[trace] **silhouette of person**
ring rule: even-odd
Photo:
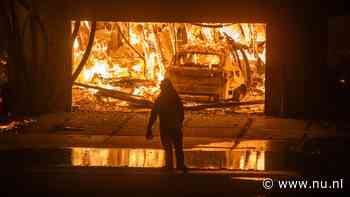
[[[151,115],[149,119],[148,128],[146,135],[146,139],[152,139],[152,126],[156,120],[159,114],[160,128],[160,135],[161,143],[165,151],[165,155],[166,163],[165,168],[169,170],[173,169],[173,147],[175,148],[176,160],[176,165],[177,169],[187,172],[187,169],[184,162],[183,144],[182,123],[184,119],[184,112],[183,105],[180,98],[177,93],[169,79],[164,79],[160,85],[161,92],[156,100],[152,110]]]

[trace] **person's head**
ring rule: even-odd
[[[162,80],[160,84],[160,88],[162,92],[170,91],[174,90],[174,88],[170,80],[169,79],[166,79]]]

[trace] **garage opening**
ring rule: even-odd
[[[212,109],[223,108],[237,112],[264,112],[265,87],[266,39],[266,24],[262,23],[162,23],[147,22],[71,21],[73,39],[72,54],[72,65],[74,84],[72,90],[72,106],[74,111],[129,111],[142,110],[150,107],[160,91],[159,84],[165,78],[169,78],[182,99],[184,106],[190,109]]]

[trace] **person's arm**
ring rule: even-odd
[[[184,120],[184,109],[183,104],[179,96],[178,98],[179,106],[180,118],[181,124]]]
[[[155,103],[152,109],[148,124],[147,129],[146,138],[150,138],[152,135],[152,127],[157,118],[158,113],[159,103],[158,98],[155,102]]]

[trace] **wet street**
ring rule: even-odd
[[[218,193],[227,194],[240,194],[246,196],[266,196],[285,191],[276,189],[267,190],[262,187],[262,181],[267,177],[274,179],[311,179],[316,176],[325,179],[345,178],[349,177],[349,162],[345,159],[349,139],[328,138],[330,139],[302,139],[297,141],[259,140],[243,140],[236,142],[230,141],[197,145],[191,148],[185,148],[185,158],[189,171],[186,175],[178,171],[166,171],[161,168],[164,164],[164,150],[157,148],[132,148],[124,147],[106,148],[78,147],[56,148],[37,148],[9,149],[1,150],[1,163],[2,184],[9,194],[28,193],[38,193],[43,194],[50,192],[67,194],[90,194],[97,191],[101,194],[113,193],[138,194],[157,196],[165,195],[178,196],[189,195],[194,193],[210,196]],[[309,190],[305,193],[306,197],[312,192],[318,192]],[[343,192],[343,189],[335,192]],[[345,190],[347,185],[345,181]]]
[[[219,194],[231,196],[280,196],[280,194],[294,196],[293,192],[298,192],[298,195],[310,196],[313,192],[346,192],[349,173],[349,163],[346,158],[350,140],[349,134],[337,131],[333,128],[325,129],[318,124],[314,124],[309,128],[305,128],[305,121],[299,120],[274,118],[256,115],[251,116],[212,112],[204,114],[196,113],[187,113],[183,130],[183,138],[185,161],[189,171],[185,174],[175,170],[167,171],[163,168],[165,164],[165,155],[160,142],[159,129],[154,127],[154,139],[146,140],[144,136],[148,113],[77,113],[49,114],[38,118],[16,132],[6,131],[0,137],[0,165],[1,183],[3,196],[14,196],[32,193],[45,195],[58,194],[75,196],[80,195],[102,195],[115,194],[151,196],[187,196],[200,195],[213,196]],[[278,188],[264,189],[263,182],[267,177],[276,181],[281,180],[343,180],[341,189],[303,189],[284,189]]]

